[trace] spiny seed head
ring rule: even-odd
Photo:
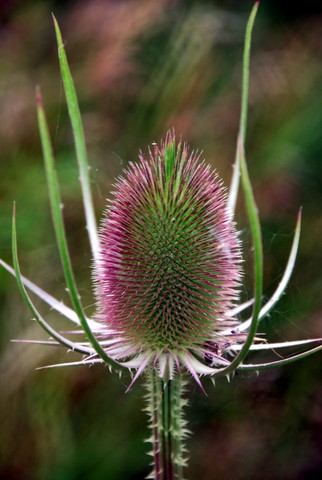
[[[204,349],[216,344],[216,349],[225,339],[220,338],[220,332],[230,324],[226,314],[237,298],[241,271],[241,256],[237,232],[227,208],[226,193],[219,178],[204,161],[200,161],[200,154],[190,152],[186,144],[176,144],[174,132],[170,131],[160,147],[154,143],[147,158],[140,153],[138,163],[131,163],[117,183],[113,199],[109,204],[101,225],[100,234],[101,247],[99,267],[97,273],[97,295],[100,319],[124,339],[123,356],[148,352],[152,358],[158,359],[164,353],[176,356],[192,351],[204,354]]]

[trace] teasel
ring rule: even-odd
[[[238,322],[228,315],[238,298],[241,275],[241,254],[237,231],[227,207],[227,195],[217,175],[204,161],[200,161],[200,154],[189,150],[187,144],[176,143],[174,130],[170,130],[160,146],[153,144],[147,158],[141,153],[138,163],[131,164],[117,182],[113,199],[106,210],[100,229],[100,252],[96,275],[97,281],[96,297],[99,308],[98,319],[112,330],[115,343],[107,349],[108,354],[117,361],[133,356],[139,364],[138,374],[149,364],[158,369],[161,379],[172,379],[176,372],[180,374],[182,366],[186,367],[200,384],[198,374],[204,373],[205,363],[223,366],[228,362],[220,353],[233,342],[242,341],[244,334],[232,334],[222,335],[222,330],[234,329]]]
[[[21,275],[17,249],[16,212],[14,207],[12,230],[13,268],[1,259],[0,264],[15,277],[22,296],[33,317],[48,334],[49,340],[29,342],[59,345],[84,355],[83,360],[44,367],[103,364],[120,373],[130,371],[132,375],[128,390],[142,374],[146,384],[146,408],[150,420],[153,466],[150,478],[157,480],[182,480],[187,460],[183,441],[188,432],[183,413],[187,401],[184,395],[186,382],[191,375],[205,393],[201,377],[206,376],[213,380],[223,376],[231,377],[236,371],[260,371],[285,365],[297,361],[322,349],[322,338],[288,342],[270,343],[257,334],[258,324],[272,309],[285,291],[295,263],[300,238],[301,210],[298,215],[293,242],[283,275],[273,294],[262,307],[263,260],[260,222],[247,168],[244,149],[246,133],[251,34],[259,2],[256,2],[247,24],[243,63],[243,79],[240,124],[232,182],[227,194],[217,174],[201,158],[201,154],[190,150],[185,142],[176,142],[174,130],[170,130],[162,143],[152,145],[147,156],[141,153],[138,162],[130,164],[116,184],[113,198],[107,207],[98,232],[93,205],[84,135],[77,97],[58,25],[54,18],[62,77],[74,137],[87,229],[93,257],[93,272],[97,311],[95,318],[88,318],[82,305],[71,263],[62,214],[62,203],[54,157],[40,90],[36,94],[39,127],[44,157],[52,216],[67,289],[73,309],[67,306]],[[252,298],[240,304],[239,295],[242,278],[242,249],[233,218],[239,187],[240,176],[252,236],[254,265],[254,289]],[[82,329],[86,339],[77,341],[58,331],[46,322],[28,294],[29,289],[52,308]],[[303,352],[265,363],[247,363],[245,359],[250,351],[298,347],[307,347]],[[240,322],[239,314],[252,306],[252,317]]]

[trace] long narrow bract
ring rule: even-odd
[[[44,158],[52,216],[58,246],[62,265],[69,294],[72,304],[83,328],[90,342],[97,353],[108,365],[115,367],[121,368],[119,364],[113,361],[106,353],[94,335],[89,326],[81,303],[72,268],[67,242],[62,212],[62,205],[54,157],[46,119],[43,106],[40,90],[37,89],[36,94],[37,104],[38,122]]]
[[[89,169],[83,126],[75,87],[68,63],[67,57],[65,51],[59,26],[53,14],[54,24],[57,42],[59,59],[63,84],[66,96],[67,105],[72,128],[79,171],[79,178],[81,185],[83,202],[85,214],[87,229],[93,257],[96,262],[99,250],[99,241],[97,231],[97,227],[91,189],[90,184]]]

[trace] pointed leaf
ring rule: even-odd
[[[85,354],[92,354],[93,350],[77,344],[69,340],[61,335],[50,326],[42,317],[34,305],[29,296],[22,282],[19,263],[18,259],[17,246],[17,242],[15,212],[15,208],[14,206],[12,225],[12,248],[13,260],[16,278],[19,290],[27,306],[35,319],[44,330],[53,338],[62,345],[72,350]]]
[[[68,63],[60,30],[56,18],[53,16],[55,30],[58,48],[58,53],[63,83],[73,134],[79,171],[79,176],[81,185],[85,215],[88,233],[94,260],[97,261],[99,249],[99,241],[97,231],[97,227],[91,191],[90,184],[88,160],[82,121],[76,92],[73,80]]]
[[[236,149],[235,162],[233,168],[233,172],[230,189],[229,188],[228,206],[229,210],[234,214],[236,205],[239,187],[240,175],[240,159],[239,157],[240,151],[238,146],[240,142],[243,146],[245,144],[247,124],[248,99],[249,81],[249,71],[250,59],[251,41],[253,28],[259,4],[259,1],[256,1],[248,21],[246,29],[244,45],[243,64],[242,89],[241,100],[241,108],[239,130]]]
[[[37,104],[38,122],[44,158],[51,209],[53,222],[58,246],[66,283],[72,304],[83,328],[90,342],[97,353],[108,365],[120,368],[120,365],[109,357],[97,340],[89,326],[81,303],[72,268],[70,256],[66,238],[64,223],[62,213],[60,192],[54,157],[46,119],[41,96],[39,88],[37,91]]]

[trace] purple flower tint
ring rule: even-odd
[[[101,250],[98,267],[95,273],[97,288],[98,317],[114,335],[107,353],[118,360],[127,360],[140,359],[141,365],[140,372],[148,363],[159,364],[161,377],[166,370],[171,376],[175,367],[180,371],[181,362],[194,374],[197,369],[192,367],[195,358],[199,358],[206,366],[210,359],[221,359],[220,352],[227,344],[227,336],[220,333],[235,325],[236,321],[227,314],[238,298],[241,275],[241,254],[237,231],[227,207],[226,192],[219,177],[204,161],[200,161],[200,154],[190,150],[186,144],[176,143],[174,131],[170,131],[160,147],[154,143],[147,158],[141,152],[138,163],[131,163],[115,186],[114,198],[109,204],[102,221],[100,231]]]

